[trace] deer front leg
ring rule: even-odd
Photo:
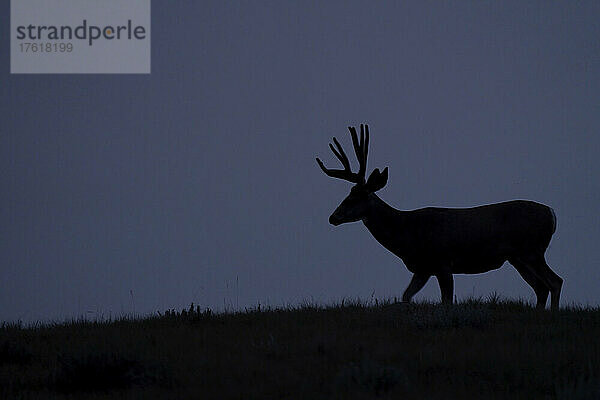
[[[418,291],[422,289],[429,279],[431,275],[419,274],[414,274],[411,281],[406,289],[403,294],[402,299],[403,302],[410,302],[412,298]]]
[[[453,277],[451,273],[447,272],[448,273],[441,273],[436,275],[440,288],[442,300],[442,304],[453,304]]]

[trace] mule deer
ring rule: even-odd
[[[544,309],[550,292],[552,310],[558,309],[563,280],[549,268],[545,260],[545,252],[556,229],[556,216],[551,207],[531,201],[517,200],[469,208],[438,208],[430,207],[409,211],[400,211],[390,206],[375,194],[386,185],[388,178],[388,167],[381,172],[377,167],[366,180],[369,133],[368,125],[361,125],[360,140],[354,127],[349,127],[355,153],[359,163],[358,173],[352,172],[348,158],[335,136],[329,146],[342,165],[344,169],[327,169],[318,157],[317,164],[327,176],[346,180],[354,184],[349,193],[329,218],[329,222],[336,226],[344,223],[362,221],[369,231],[379,243],[402,260],[410,272],[414,274],[402,297],[402,302],[408,302],[424,286],[431,276],[435,276],[439,284],[443,303],[453,303],[453,274],[476,274],[498,269],[507,261],[513,265],[521,276],[535,291],[538,308]]]

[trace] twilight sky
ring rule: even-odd
[[[564,280],[562,303],[600,304],[600,157],[600,2],[366,2],[290,2],[154,1],[152,5],[152,75],[9,75],[9,1],[0,3],[0,233],[0,320],[58,320],[83,315],[90,317],[161,311],[194,303],[216,309],[309,302],[329,303],[346,297],[367,299],[400,296],[411,276],[400,260],[379,245],[360,222],[334,227],[328,224],[329,214],[347,194],[351,184],[324,176],[313,159],[319,155],[330,168],[338,164],[326,145],[334,134],[352,154],[347,126],[369,122],[371,134],[369,169],[389,166],[389,184],[378,194],[392,206],[406,210],[429,206],[466,207],[518,198],[535,200],[554,207],[559,225],[546,255],[550,265]],[[533,300],[533,291],[508,263],[500,270],[481,275],[456,275],[455,293],[459,299],[496,293]],[[439,299],[438,283],[433,278],[415,299]]]

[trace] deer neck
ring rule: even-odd
[[[404,212],[393,208],[375,194],[370,194],[367,210],[362,220],[363,223],[378,242],[388,249],[392,246],[396,247],[399,241],[402,241],[403,225]]]

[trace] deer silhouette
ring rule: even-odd
[[[516,200],[468,208],[438,208],[430,207],[409,211],[403,211],[393,208],[377,196],[376,192],[386,185],[388,178],[388,167],[381,172],[377,167],[366,180],[369,133],[368,125],[360,125],[360,140],[354,127],[348,127],[359,166],[358,173],[352,172],[348,158],[335,136],[329,146],[342,165],[344,169],[328,169],[318,157],[316,161],[325,174],[331,177],[346,180],[354,184],[349,193],[329,218],[329,222],[335,226],[345,223],[362,221],[374,238],[384,247],[401,259],[413,276],[402,297],[402,302],[408,302],[424,286],[431,276],[437,277],[441,293],[442,303],[452,303],[454,287],[453,274],[476,274],[498,269],[507,261],[513,265],[521,276],[533,289],[537,298],[537,308],[544,309],[551,293],[551,309],[558,309],[563,280],[549,268],[545,259],[545,252],[556,229],[556,216],[551,207],[532,201]]]

